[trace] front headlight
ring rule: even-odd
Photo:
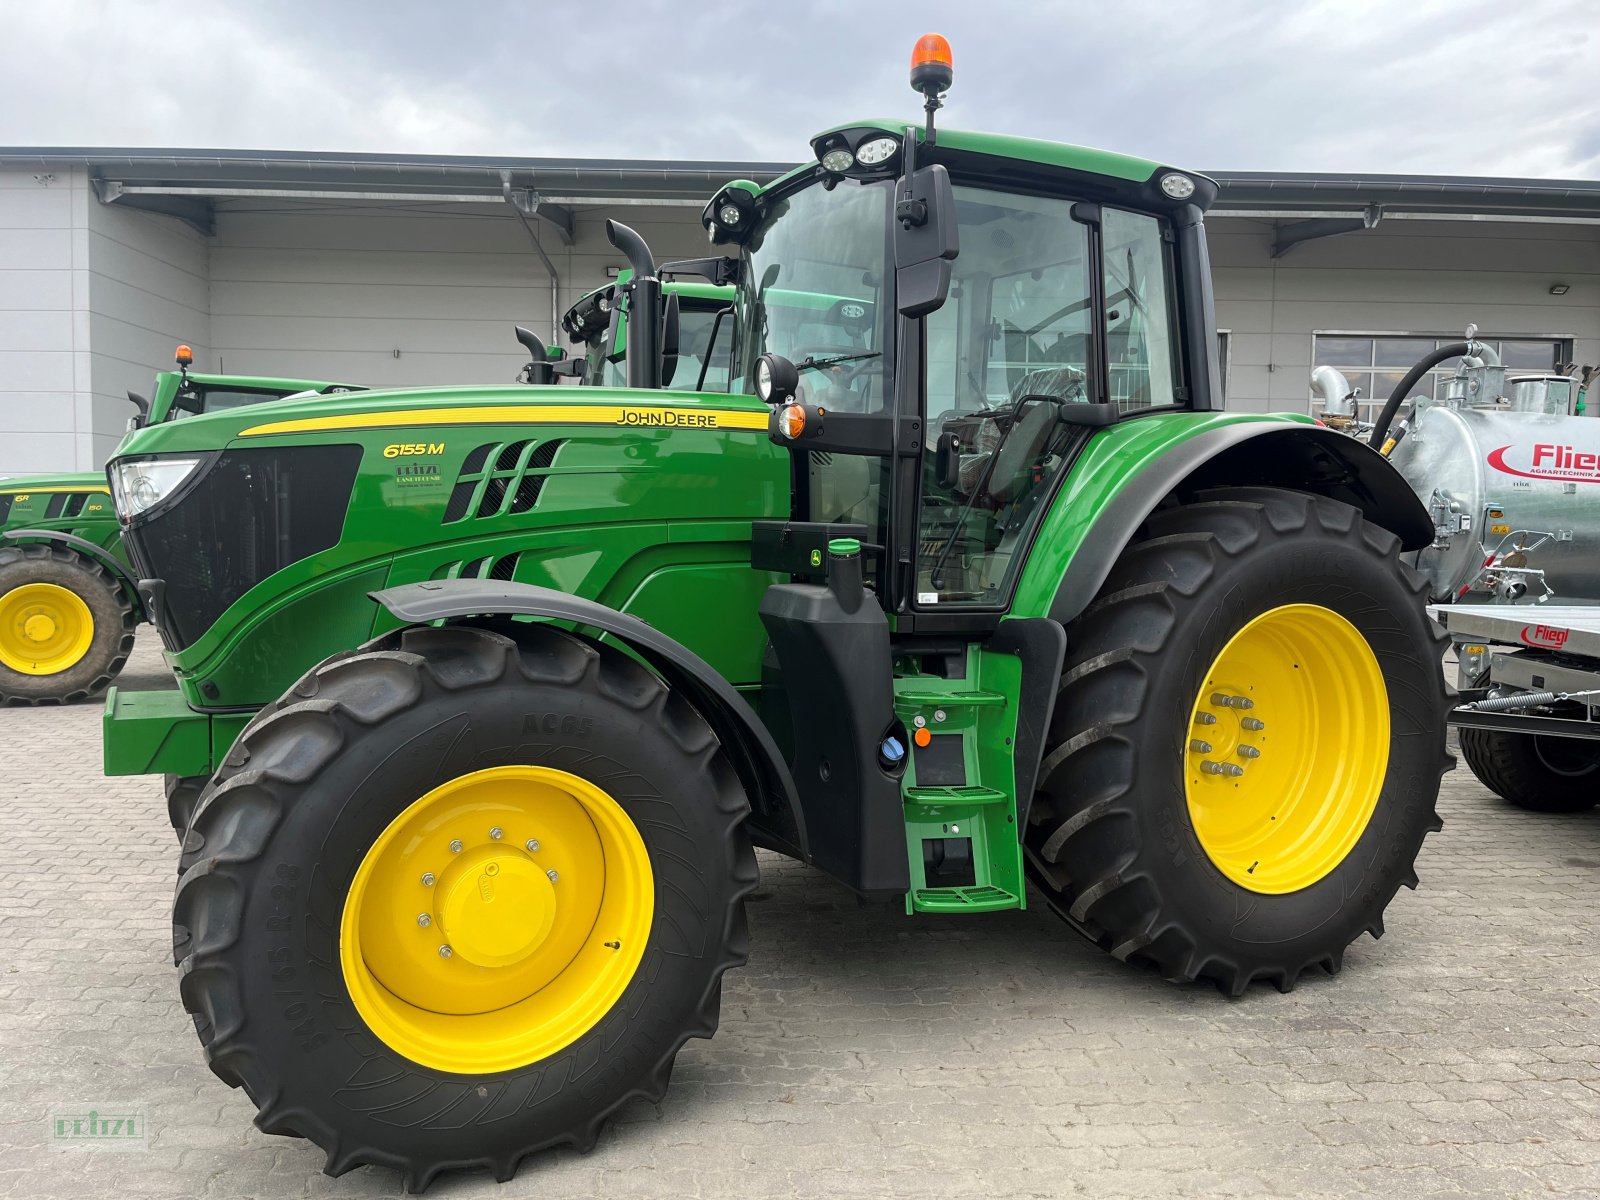
[[[115,463],[111,475],[114,501],[119,518],[125,524],[170,496],[196,468],[202,460],[198,458],[158,458]]]

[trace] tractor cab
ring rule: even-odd
[[[188,345],[179,345],[174,355],[178,370],[158,373],[149,398],[129,390],[127,397],[139,412],[129,421],[129,430],[207,413],[219,412],[295,396],[328,395],[365,390],[364,386],[322,381],[227,375],[190,374],[194,353]]]
[[[663,284],[665,342],[662,387],[672,390],[727,392],[732,371],[735,333],[732,317],[735,293],[732,287],[705,282],[669,280]],[[629,283],[634,273],[629,269],[623,269],[615,281],[586,294],[562,317],[562,329],[576,346],[584,364],[580,382],[592,386],[625,387]]]

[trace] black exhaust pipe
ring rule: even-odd
[[[631,388],[655,390],[661,386],[663,317],[662,291],[653,256],[644,239],[631,228],[619,222],[606,220],[607,240],[628,258],[633,276],[626,286],[628,298],[627,320],[626,369],[627,385]]]

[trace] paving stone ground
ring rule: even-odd
[[[1496,801],[1464,768],[1446,778],[1443,833],[1430,838],[1420,861],[1421,891],[1402,892],[1387,917],[1388,936],[1352,947],[1342,976],[1309,978],[1287,997],[1263,987],[1232,1003],[1207,987],[1180,988],[1115,962],[1079,940],[1043,908],[971,919],[917,917],[858,903],[825,876],[769,856],[750,910],[752,961],[726,983],[721,1033],[685,1048],[665,1103],[630,1108],[587,1158],[560,1152],[531,1163],[507,1186],[470,1174],[436,1184],[438,1197],[742,1197],[1369,1196],[1408,1200],[1437,1196],[1600,1197],[1600,810],[1564,819],[1520,813]],[[394,1195],[398,1177],[367,1168],[330,1180],[311,1144],[258,1133],[249,1102],[209,1074],[178,998],[167,924],[176,855],[157,780],[99,776],[99,705],[0,713],[0,1197],[277,1197]],[[143,1112],[149,1143],[144,1150],[62,1149],[53,1140],[49,1112],[58,1108]],[[123,684],[159,687],[164,672],[152,638],[143,635]]]

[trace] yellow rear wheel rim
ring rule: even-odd
[[[21,585],[0,596],[0,662],[12,670],[26,675],[45,676],[66,671],[84,658],[93,643],[94,621],[90,608],[77,594],[59,585],[41,582]]]
[[[422,1065],[459,1074],[512,1070],[552,1055],[582,1037],[614,1006],[639,967],[652,924],[654,892],[649,856],[636,825],[610,795],[587,780],[550,767],[502,766],[457,777],[431,790],[396,816],[368,850],[352,880],[341,919],[339,961],[351,997],[364,1022],[389,1048]]]
[[[1263,612],[1236,633],[1208,669],[1192,709],[1184,760],[1187,808],[1194,831],[1211,862],[1233,883],[1256,893],[1283,894],[1303,889],[1324,878],[1346,858],[1369,824],[1385,779],[1389,754],[1390,714],[1382,669],[1364,636],[1343,616],[1315,604],[1294,604]]]

